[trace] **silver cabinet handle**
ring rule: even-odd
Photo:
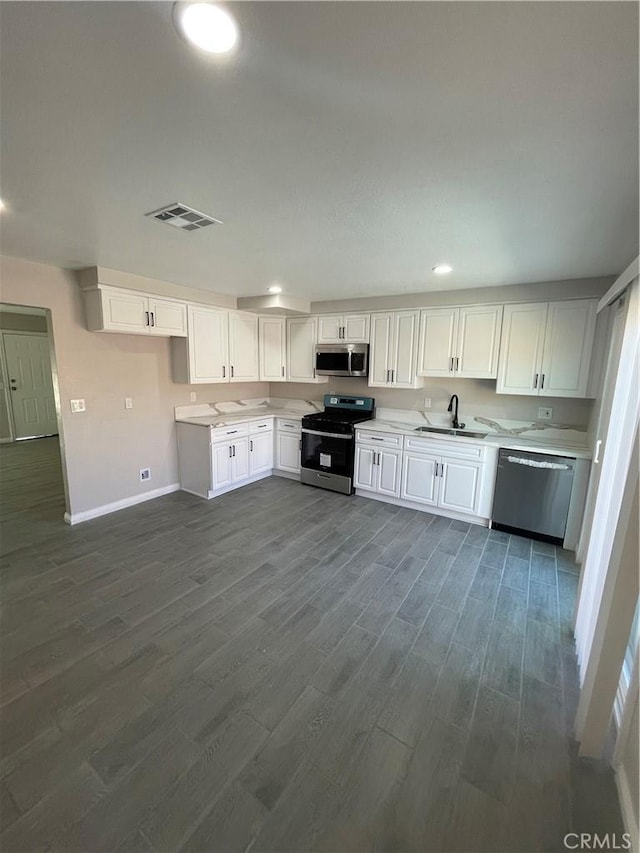
[[[544,387],[545,374],[543,373],[541,376],[541,380],[540,389],[542,390]]]
[[[539,375],[537,372],[535,375],[534,381],[534,385],[533,386],[535,390],[537,388]]]
[[[145,311],[146,322],[146,326],[150,326],[150,313],[149,311]]]
[[[596,442],[594,455],[593,460],[594,464],[599,464],[600,460],[600,451],[603,440],[599,439]]]
[[[348,441],[352,440],[352,435],[348,434],[339,434],[326,432],[307,429],[303,428],[301,431],[303,434],[314,435],[345,440]]]

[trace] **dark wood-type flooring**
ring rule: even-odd
[[[562,851],[566,832],[622,832],[611,772],[604,765],[576,760],[571,731],[578,690],[571,627],[578,573],[569,553],[521,538],[369,500],[330,493],[273,477],[209,502],[179,493],[72,528],[65,527],[56,439],[1,447],[3,473],[1,842],[3,851],[257,851]]]

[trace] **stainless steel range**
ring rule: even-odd
[[[307,484],[351,495],[353,489],[353,479],[355,436],[355,424],[375,418],[375,398],[331,395],[324,395],[324,412],[307,415],[302,418],[301,465],[301,482]]]

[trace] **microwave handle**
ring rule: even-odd
[[[348,352],[348,372],[350,376],[352,373],[352,352],[350,349]]]

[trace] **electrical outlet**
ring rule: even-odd
[[[538,407],[538,419],[545,420],[552,420],[553,409],[550,407]]]
[[[70,401],[70,405],[72,413],[78,413],[86,411],[85,399],[76,399]]]
[[[132,409],[133,407],[133,402],[132,398],[128,397],[125,397],[125,409]]]
[[[139,475],[140,477],[140,481],[147,481],[151,479],[151,473],[150,468],[143,468],[145,469],[140,469]]]
[[[193,391],[191,392],[190,393],[190,401],[192,402],[196,402],[197,400],[197,393]]]
[[[431,408],[432,404],[432,399],[429,397],[425,397],[424,402],[424,408]]]

